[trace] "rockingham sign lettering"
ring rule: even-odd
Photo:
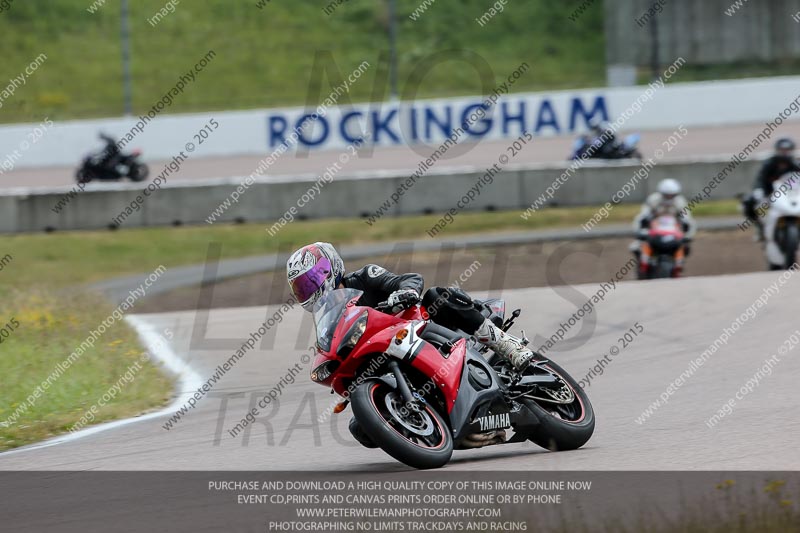
[[[272,154],[307,116],[306,126],[298,129],[298,141],[290,143],[284,158],[325,149],[344,151],[359,138],[366,137],[359,149],[359,157],[372,157],[368,147],[390,147],[404,144],[438,146],[459,126],[466,132],[458,141],[499,141],[516,139],[524,132],[540,137],[575,134],[585,130],[589,120],[596,118],[613,122],[651,87],[645,86],[558,91],[543,93],[517,93],[502,84],[495,87],[493,78],[484,82],[482,93],[474,96],[442,99],[352,103],[343,99],[315,116],[316,106],[224,112],[215,112],[213,117],[227,126],[204,145],[202,157],[222,157]],[[624,125],[626,131],[672,129],[676,123],[688,128],[764,122],[773,119],[777,110],[775,103],[797,99],[800,76],[667,84],[658,90],[653,103],[627,119]],[[137,124],[137,117],[57,122],[16,164],[15,168],[49,165],[77,165],[82,153],[101,147],[96,136],[100,130],[122,139]],[[158,115],[128,147],[140,147],[149,160],[170,159],[183,149],[183,139],[205,126],[209,113]],[[0,146],[15,146],[36,124],[0,124]],[[330,81],[325,79],[315,91],[323,95],[329,93]],[[536,75],[533,66],[527,75]],[[367,78],[357,83],[370,83]]]
[[[297,145],[309,149],[338,149],[359,141],[366,135],[368,145],[382,147],[424,143],[428,144],[439,143],[451,136],[455,128],[462,127],[471,140],[516,138],[525,131],[537,136],[563,135],[586,130],[588,121],[595,119],[607,120],[611,117],[607,99],[603,94],[559,93],[551,95],[536,93],[501,95],[493,105],[485,103],[485,98],[479,97],[439,100],[365,104],[330,109],[325,116],[312,117],[311,112],[301,109],[269,111],[266,118],[267,149],[272,150],[285,142],[288,135],[296,129],[300,132]]]

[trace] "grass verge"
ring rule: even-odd
[[[10,331],[0,344],[0,375],[6,377],[0,391],[0,450],[17,447],[99,422],[135,415],[167,402],[171,394],[171,381],[148,361],[138,343],[135,333],[124,323],[116,321],[76,357],[72,356],[109,315],[111,307],[97,295],[85,294],[71,296],[68,301],[54,298],[53,293],[30,289],[15,292],[0,302],[0,327]]]
[[[346,76],[365,59],[372,67],[351,89],[347,97],[357,102],[388,98],[388,4],[371,0],[347,0],[330,15],[325,13],[326,2],[263,2],[260,10],[256,1],[232,2],[226,0],[182,1],[154,27],[148,20],[166,5],[164,0],[138,0],[129,3],[133,115],[145,113],[210,49],[217,56],[165,113],[242,109],[320,103],[338,81],[336,71]],[[398,0],[398,89],[404,99],[481,94],[503,80],[525,60],[532,70],[515,84],[514,91],[524,91],[602,85],[605,78],[602,8],[597,6],[563,31],[573,7],[552,2],[509,2],[504,12],[482,28],[476,21],[489,7],[484,0],[461,0],[456,6],[434,5],[414,22],[409,16],[419,6],[420,0]],[[15,78],[41,53],[48,59],[4,105],[0,122],[39,121],[48,116],[54,120],[123,115],[119,2],[68,0],[26,1],[18,0],[0,16],[1,80]],[[315,88],[317,75],[323,84]]]
[[[216,0],[175,2],[175,10],[152,25],[148,20],[165,7],[165,0],[138,0],[129,4],[133,115],[145,114],[207,51],[214,50],[216,57],[164,114],[318,104],[340,80],[365,60],[372,65],[363,78],[353,85],[347,97],[359,102],[378,101],[388,98],[388,3],[368,0],[309,2],[235,2]],[[483,94],[526,61],[532,68],[512,88],[517,92],[600,87],[606,84],[604,21],[602,3],[595,2],[574,21],[569,19],[578,2],[506,2],[503,11],[482,26],[476,22],[492,5],[484,0],[461,0],[455,8],[439,1],[414,20],[410,16],[423,3],[419,0],[397,1],[398,90],[404,99]],[[48,59],[3,104],[1,123],[115,116],[123,115],[123,97],[119,3],[94,0],[15,1],[0,14],[0,47],[3,51],[0,80],[18,78],[41,53]],[[719,65],[686,65],[674,82],[795,74],[800,61],[792,59],[775,62],[753,61]],[[640,68],[639,82],[646,83],[652,78],[648,68]],[[337,6],[326,15],[327,5]]]

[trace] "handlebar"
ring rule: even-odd
[[[388,313],[391,313],[393,308],[392,306],[389,306],[388,301],[384,301],[372,306],[375,310]],[[403,309],[409,309],[418,303],[418,302],[413,303],[409,302],[407,304],[403,305]]]

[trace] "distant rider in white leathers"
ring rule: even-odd
[[[659,182],[656,192],[649,195],[642,206],[641,210],[634,220],[633,225],[634,230],[639,238],[646,236],[648,228],[653,219],[659,216],[669,214],[675,215],[682,223],[684,231],[684,253],[688,258],[690,251],[689,245],[697,230],[696,223],[689,212],[686,198],[681,195],[681,185],[677,180],[669,178]],[[639,259],[641,242],[637,240],[629,246],[631,250]]]

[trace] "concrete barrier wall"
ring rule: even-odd
[[[800,0],[772,0],[761,2],[750,1],[738,3],[734,0],[608,0],[604,2],[605,16],[606,57],[609,64],[650,65],[652,50],[651,44],[652,20],[656,19],[658,26],[660,61],[668,65],[675,57],[683,56],[689,64],[713,64],[750,61],[778,61],[800,57],[800,33],[797,29],[800,15]]]
[[[184,224],[208,224],[207,219],[240,185],[242,180],[230,178],[166,186],[144,197],[142,184],[89,184],[56,213],[55,206],[73,187],[44,189],[11,189],[0,193],[0,232],[8,233],[109,228],[120,214],[129,211],[120,227],[127,228]],[[299,208],[296,204],[314,184],[315,176],[294,176],[290,178],[257,181],[241,194],[239,200],[217,216],[215,223],[239,221],[264,221],[265,231],[279,220],[364,216],[373,215],[387,199],[391,203],[384,216],[447,212],[483,177],[483,172],[456,172],[424,176],[393,203],[391,197],[407,179],[407,174],[359,175],[340,177],[321,187],[315,198]],[[507,168],[493,177],[493,183],[485,186],[463,211],[526,209],[538,199],[568,167],[562,166],[531,165]],[[607,164],[590,162],[573,174],[547,202],[553,206],[603,205],[643,167],[637,164]],[[682,182],[688,198],[697,193],[730,162],[710,159],[658,164],[646,178],[641,178],[623,203],[642,202],[662,178],[672,177]],[[712,199],[732,198],[738,193],[750,190],[759,162],[747,161],[728,174],[724,182],[713,191]],[[130,208],[138,196],[144,198],[138,210]],[[293,205],[295,213],[286,214]]]

